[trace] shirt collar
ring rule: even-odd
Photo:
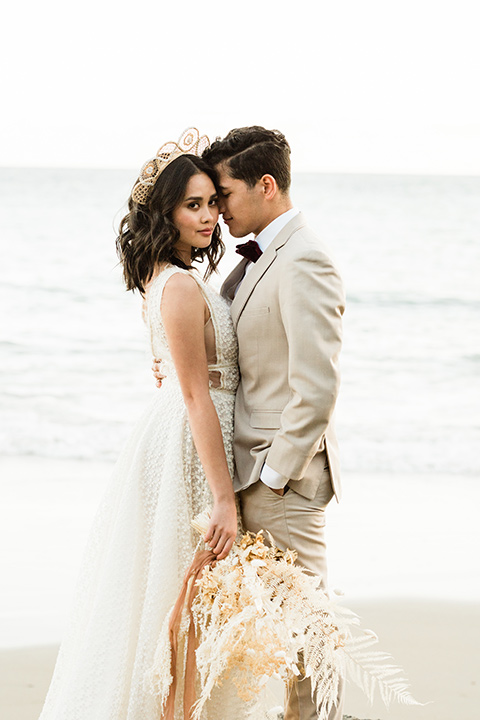
[[[272,241],[292,218],[296,216],[300,211],[295,207],[288,210],[276,218],[257,235],[255,239],[263,253]]]

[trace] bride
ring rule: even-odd
[[[138,290],[144,298],[144,318],[150,334],[152,355],[163,359],[164,385],[141,418],[116,465],[110,485],[97,514],[82,565],[72,617],[59,653],[55,671],[40,720],[160,720],[159,700],[146,688],[145,678],[152,664],[161,626],[177,595],[197,542],[189,522],[209,504],[214,508],[205,540],[219,559],[227,557],[237,533],[237,512],[232,484],[233,462],[233,408],[238,378],[236,338],[226,303],[203,282],[191,262],[205,259],[209,275],[215,270],[224,250],[217,223],[219,214],[214,173],[199,156],[209,141],[192,128],[184,133],[178,143],[168,143],[145,165],[128,201],[128,214],[121,220],[117,244],[127,290]],[[227,682],[213,696],[204,716],[206,720],[240,720],[247,711]],[[183,717],[181,692],[177,695],[175,719]]]

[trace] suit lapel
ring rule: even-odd
[[[222,285],[220,292],[221,296],[232,302],[235,296],[235,290],[238,284],[242,279],[245,273],[245,268],[248,262],[247,258],[243,258],[235,267],[227,277]]]
[[[231,307],[231,313],[235,328],[244,309],[253,291],[258,283],[273,263],[279,250],[289,239],[293,233],[306,224],[302,213],[299,213],[287,223],[287,224],[278,234],[269,245],[266,250],[249,271],[241,283],[237,293],[234,297]],[[235,271],[242,264],[241,262],[230,275],[225,284],[233,275]]]

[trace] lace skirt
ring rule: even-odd
[[[178,382],[167,379],[136,427],[115,467],[112,479],[95,519],[81,569],[71,620],[59,653],[54,675],[40,720],[160,720],[158,700],[145,689],[144,678],[152,663],[161,626],[168,611],[176,599],[186,569],[190,562],[198,539],[190,525],[191,518],[211,502],[211,495],[193,443],[185,407]],[[212,390],[211,394],[219,417],[230,468],[233,472],[233,427],[234,395],[224,390]],[[232,689],[222,688],[205,714],[205,720],[241,719],[246,711]]]

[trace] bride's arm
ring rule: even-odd
[[[224,558],[230,550],[235,539],[237,530],[235,499],[227,462],[219,420],[209,390],[209,378],[204,336],[205,302],[195,280],[182,273],[176,273],[168,281],[163,292],[161,308],[166,335],[186,406],[194,442],[214,499],[211,523],[205,539],[219,559]]]

